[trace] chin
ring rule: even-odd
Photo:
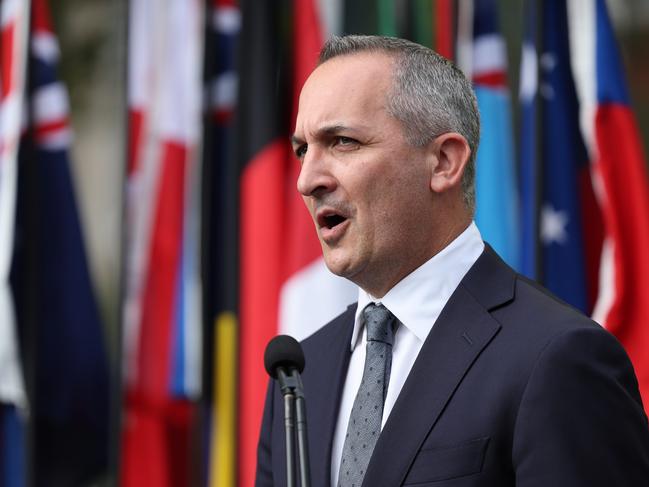
[[[324,260],[326,265],[330,272],[338,276],[347,278],[349,274],[350,262],[345,256],[337,255],[340,252],[336,251],[329,251],[325,250],[323,253]]]
[[[347,277],[346,272],[346,267],[338,262],[332,262],[328,259],[325,256],[325,263],[329,271],[335,275],[339,276],[340,277]]]
[[[332,252],[326,252],[323,254],[325,263],[331,273],[355,283],[355,278],[358,274],[360,269],[359,262],[351,259],[349,255],[341,255],[341,251],[337,250]]]

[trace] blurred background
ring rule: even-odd
[[[330,34],[359,33],[394,35],[415,40],[454,60],[475,83],[484,127],[477,168],[477,223],[484,237],[518,271],[534,278],[611,330],[621,340],[634,362],[645,404],[649,401],[649,329],[646,325],[649,299],[649,196],[644,149],[649,139],[649,69],[645,50],[649,42],[649,5],[646,1],[345,0],[2,0],[0,220],[2,294],[0,304],[0,485],[253,486],[256,441],[267,380],[262,363],[264,346],[275,333],[288,333],[301,340],[355,301],[354,287],[326,272],[311,223],[294,188],[299,169],[287,145],[300,86],[314,67],[321,44]]]

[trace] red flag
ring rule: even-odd
[[[126,408],[123,435],[121,480],[124,486],[156,485],[161,487],[189,485],[191,476],[190,436],[193,412],[191,400],[197,397],[200,378],[200,341],[197,337],[201,327],[200,306],[192,296],[199,285],[197,274],[197,229],[195,225],[199,192],[194,188],[198,181],[198,144],[200,132],[202,80],[202,4],[197,0],[174,0],[170,2],[132,2],[130,19],[129,76],[130,140],[127,187],[128,191],[128,286],[125,307]]]
[[[17,334],[14,305],[9,281],[14,242],[14,234],[16,199],[18,147],[22,128],[22,111],[25,94],[25,81],[30,9],[30,3],[26,1],[15,0],[0,3],[0,363],[4,364],[0,369],[0,403],[14,404],[20,407],[26,406],[26,394],[18,355]]]
[[[597,164],[605,192],[603,210],[609,244],[612,251],[612,275],[605,276],[610,280],[605,284],[601,283],[600,288],[607,285],[612,294],[609,308],[602,321],[610,331],[618,337],[630,356],[636,371],[645,408],[649,407],[649,327],[647,321],[649,314],[649,302],[647,290],[649,285],[649,189],[645,161],[636,123],[629,107],[604,104],[598,107],[595,122],[595,135],[599,152]]]
[[[575,78],[580,101],[582,128],[593,166],[596,193],[604,217],[605,237],[600,270],[599,293],[593,316],[619,338],[633,362],[646,409],[649,404],[649,327],[646,320],[649,315],[649,300],[646,293],[649,287],[649,181],[637,126],[632,112],[615,40],[604,0],[588,0],[581,3],[579,10],[569,4]]]
[[[454,38],[454,26],[455,22],[454,15],[454,8],[452,0],[436,0],[436,13],[435,17],[436,29],[436,40],[435,45],[438,53],[447,58],[453,60],[454,56],[453,42]]]
[[[16,314],[10,284],[10,273],[14,243],[15,218],[17,194],[18,146],[21,133],[22,109],[25,99],[25,76],[28,52],[28,40],[30,9],[30,2],[24,0],[0,1],[0,364],[0,446],[0,470],[7,485],[25,485],[27,452],[25,447],[26,429],[24,415],[18,413],[27,406],[27,400],[17,338]]]
[[[293,132],[301,87],[315,66],[323,40],[321,24],[315,2],[295,0],[292,11],[293,37],[282,42],[282,26],[280,14],[273,6],[264,7],[256,2],[244,3],[241,41],[244,63],[241,69],[239,113],[243,134],[241,188],[241,281],[240,293],[241,341],[240,412],[240,482],[242,486],[253,486],[256,461],[256,450],[260,428],[263,404],[268,378],[263,367],[263,352],[268,341],[278,333],[290,334],[299,339],[304,338],[342,311],[355,298],[353,287],[326,271],[312,221],[296,188],[299,165],[290,148],[289,136]],[[278,72],[285,77],[277,78]]]

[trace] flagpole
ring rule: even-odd
[[[120,484],[121,460],[121,425],[123,421],[123,411],[125,386],[124,381],[124,335],[125,317],[124,312],[127,293],[128,238],[127,225],[127,177],[128,171],[129,145],[128,78],[128,47],[130,36],[130,0],[116,0],[114,4],[116,12],[114,25],[115,36],[118,40],[116,47],[117,65],[121,67],[121,85],[123,90],[119,98],[121,105],[116,113],[121,113],[122,127],[121,138],[122,170],[121,181],[120,216],[120,269],[116,315],[115,352],[114,356],[115,364],[110,368],[111,374],[111,399],[109,441],[109,474],[112,478],[111,484],[116,487]]]
[[[543,245],[541,241],[541,208],[543,200],[544,181],[543,170],[544,153],[543,148],[544,144],[542,139],[544,132],[543,128],[544,110],[544,105],[541,98],[541,92],[542,72],[539,59],[542,54],[543,47],[543,10],[538,1],[533,3],[535,9],[536,29],[534,43],[535,41],[537,59],[535,61],[540,66],[536,71],[537,78],[536,83],[537,89],[535,95],[535,100],[536,108],[534,112],[536,133],[534,139],[536,157],[534,161],[535,203],[535,249],[534,253],[535,261],[535,278],[539,283],[544,283],[543,266]]]
[[[200,251],[202,291],[202,323],[203,331],[202,354],[203,359],[202,366],[201,395],[198,424],[200,429],[199,437],[208,452],[200,455],[207,462],[200,472],[200,485],[208,486],[210,477],[209,450],[214,447],[210,443],[210,427],[211,408],[214,398],[212,370],[214,355],[214,319],[215,301],[213,281],[216,277],[213,270],[213,255],[215,251],[215,244],[212,240],[212,229],[210,223],[212,219],[212,198],[214,197],[213,174],[215,170],[213,162],[213,146],[211,110],[211,83],[215,74],[214,47],[216,35],[210,25],[213,17],[209,14],[212,0],[204,0],[204,46],[203,75],[204,97],[203,104],[201,197]]]

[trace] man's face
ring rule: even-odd
[[[390,91],[393,61],[385,54],[361,53],[331,59],[316,69],[308,79],[302,91],[293,143],[295,151],[302,164],[297,186],[315,223],[326,263],[332,272],[349,279],[371,293],[380,296],[425,260],[431,229],[431,203],[434,196],[430,189],[431,159],[424,149],[413,147],[405,138],[401,124],[386,111],[386,98]]]

